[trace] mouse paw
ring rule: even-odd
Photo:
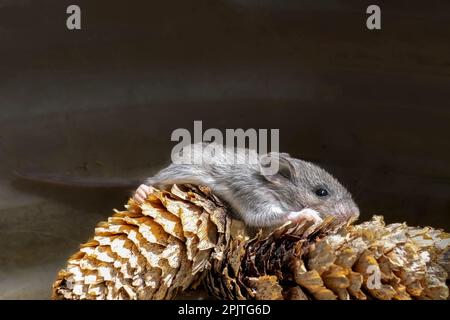
[[[314,210],[309,208],[305,208],[300,211],[292,212],[289,213],[287,217],[288,220],[298,223],[305,222],[309,221],[315,223],[313,224],[318,224],[322,222],[323,220],[320,216],[318,212]]]
[[[153,190],[152,187],[150,187],[144,184],[141,184],[137,189],[133,197],[133,198],[138,204],[142,204],[146,200],[148,196],[152,191]]]

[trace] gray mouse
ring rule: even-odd
[[[255,151],[243,148],[223,148],[224,152],[215,152],[205,151],[205,144],[199,143],[185,146],[181,151],[191,163],[173,163],[163,169],[154,176],[147,179],[137,190],[134,195],[134,199],[142,203],[151,191],[151,186],[162,188],[169,185],[187,183],[207,186],[218,196],[227,202],[231,207],[236,218],[241,219],[248,227],[274,227],[290,221],[312,220],[317,223],[327,216],[331,215],[346,221],[352,221],[357,219],[359,215],[359,210],[350,193],[330,174],[323,169],[312,163],[294,158],[286,153],[269,153],[260,157]],[[278,169],[275,174],[266,172],[267,160],[276,162]],[[256,159],[256,161],[235,161],[245,159]]]

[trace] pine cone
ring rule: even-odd
[[[342,225],[330,218],[317,227],[307,224],[282,226],[264,238],[261,234],[249,241],[239,236],[231,240],[227,254],[228,260],[214,261],[213,266],[206,279],[211,293],[220,298],[257,299],[342,300],[356,299],[360,300],[371,299],[389,300],[394,299],[408,300],[413,299],[448,299],[449,295],[448,283],[450,272],[450,235],[442,231],[429,228],[414,228],[400,223],[385,225],[381,216],[374,216],[371,221],[356,225]]]
[[[448,282],[450,271],[450,235],[431,228],[414,228],[401,224],[384,225],[382,217],[374,217],[371,221],[357,225],[348,225],[330,218],[317,226],[308,223],[283,226],[271,232],[260,231],[255,237],[239,221],[230,219],[229,208],[210,192],[208,188],[189,185],[174,185],[170,192],[155,190],[141,206],[130,199],[125,211],[117,212],[110,218],[96,227],[94,238],[81,246],[80,251],[69,258],[67,267],[59,272],[53,287],[53,299],[170,299],[188,288],[195,288],[202,282],[213,296],[223,299],[447,299],[449,295]]]
[[[230,236],[230,222],[225,205],[206,188],[190,186],[179,186],[174,185],[170,192],[154,190],[144,204],[139,205],[131,198],[126,206],[126,211],[117,212],[105,222],[99,223],[95,230],[95,236],[85,244],[81,245],[80,250],[69,258],[67,268],[60,271],[53,285],[53,299],[170,299],[175,297],[178,291],[197,286],[204,275],[203,271],[210,268],[210,261],[215,259],[223,253]]]

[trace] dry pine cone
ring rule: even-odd
[[[53,286],[53,299],[172,299],[180,292],[203,283],[208,291],[217,298],[228,299],[448,299],[449,293],[448,283],[450,272],[450,234],[430,228],[414,228],[398,223],[385,226],[382,217],[376,216],[371,221],[356,225],[344,225],[330,218],[318,226],[307,224],[288,224],[270,232],[261,231],[255,236],[251,236],[241,223],[228,217],[229,208],[210,192],[208,188],[189,185],[174,185],[169,192],[155,189],[144,204],[139,205],[132,200],[127,203],[125,211],[118,211],[105,222],[99,223],[91,240],[81,246],[79,251],[70,257],[66,268],[59,272]]]

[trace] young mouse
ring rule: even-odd
[[[223,152],[212,152],[201,143],[196,143],[183,148],[181,153],[190,162],[182,163],[174,162],[154,176],[147,179],[135,192],[134,199],[142,203],[151,191],[151,185],[161,189],[168,185],[188,183],[207,186],[218,196],[227,202],[231,207],[236,218],[244,221],[248,227],[274,227],[290,221],[312,220],[317,223],[330,214],[346,221],[356,220],[359,215],[359,210],[350,193],[331,175],[321,168],[309,162],[296,159],[285,153],[270,153],[266,155],[260,156],[255,151],[243,148],[223,149]],[[276,162],[278,169],[276,173],[270,172],[265,165],[268,160]],[[257,161],[241,161],[245,159],[252,159]]]

